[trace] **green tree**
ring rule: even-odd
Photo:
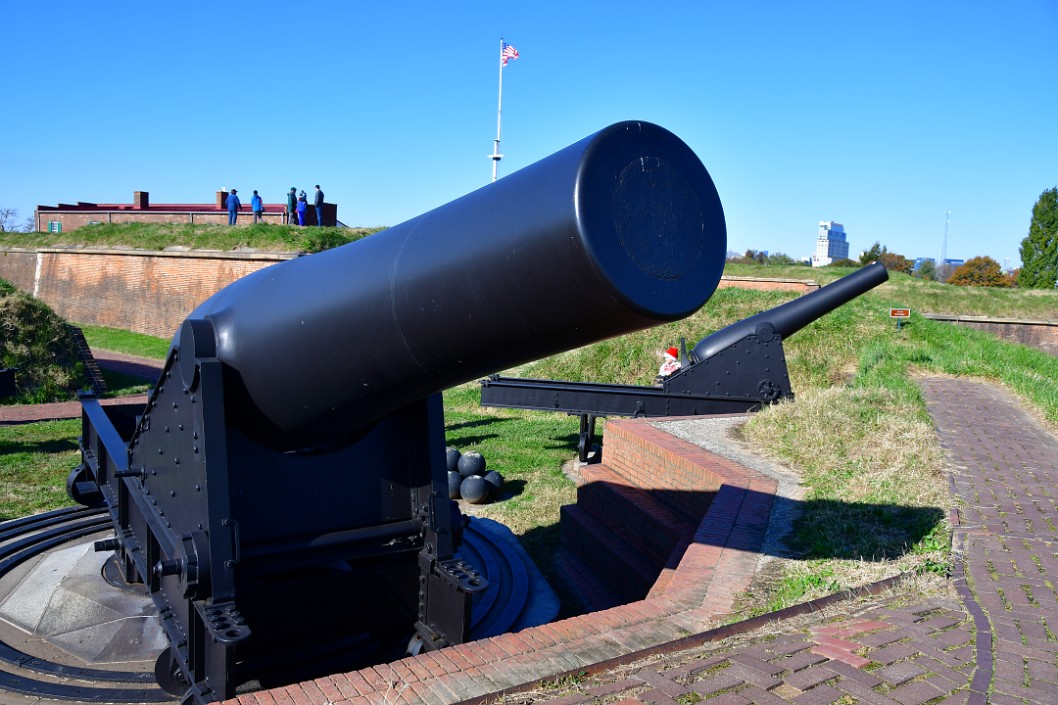
[[[931,260],[923,260],[918,269],[917,276],[925,280],[936,280],[937,268],[935,263]]]
[[[871,262],[878,261],[882,254],[886,252],[885,248],[881,246],[879,242],[875,242],[870,249],[862,253],[859,259],[859,264],[864,265],[870,264]]]
[[[1021,244],[1020,251],[1022,264],[1017,281],[1019,288],[1052,288],[1058,284],[1058,187],[1052,187],[1041,194],[1033,209],[1029,232]]]
[[[1004,275],[998,262],[990,257],[984,256],[972,258],[957,268],[947,280],[949,284],[963,286],[1006,287],[1011,285],[1011,281]]]

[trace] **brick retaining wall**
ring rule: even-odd
[[[956,316],[944,314],[921,314],[926,318],[953,323],[990,333],[1004,340],[1038,348],[1052,355],[1058,356],[1058,321],[1043,321],[1012,319],[992,318],[977,316]]]
[[[97,325],[137,332],[168,339],[196,306],[220,289],[246,275],[275,263],[297,257],[296,253],[273,253],[201,251],[161,251],[45,248],[31,249],[0,248],[0,277],[47,303],[63,318],[76,323]]]
[[[618,419],[609,419],[605,431],[606,439],[605,464],[615,472],[640,488],[667,492],[667,502],[687,516],[701,516],[709,501],[723,483],[723,472],[715,466],[722,459],[717,456],[688,455],[683,444],[674,445],[667,441],[672,437],[665,433],[654,434],[650,444],[635,443],[633,436],[642,436],[645,432],[636,425],[629,426]]]

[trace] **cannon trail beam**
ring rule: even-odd
[[[874,263],[795,300],[737,322],[702,339],[685,358],[682,368],[653,387],[505,377],[493,374],[481,381],[481,405],[488,407],[529,409],[566,412],[580,417],[579,459],[586,462],[594,446],[595,418],[609,416],[654,417],[741,413],[758,409],[763,405],[794,397],[789,378],[782,341],[808,324],[887,280],[889,275],[881,264]]]

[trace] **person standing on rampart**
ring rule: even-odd
[[[251,209],[253,213],[253,223],[256,224],[260,222],[263,218],[263,202],[256,189],[254,190],[251,200]]]
[[[307,208],[307,199],[305,191],[303,190],[298,194],[297,207],[298,226],[304,226],[305,215]]]
[[[323,226],[323,214],[324,194],[318,184],[315,187],[314,203],[317,217],[317,225],[321,227]]]
[[[229,225],[235,225],[237,221],[238,212],[241,208],[241,203],[237,195],[237,189],[232,188],[227,198],[228,222]]]
[[[287,196],[287,224],[292,225],[297,224],[297,218],[296,214],[297,206],[297,194],[296,187],[291,187]]]

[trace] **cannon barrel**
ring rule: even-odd
[[[179,351],[182,336],[213,338],[198,349],[212,349],[231,374],[225,376],[226,415],[233,426],[273,448],[294,448],[349,436],[367,424],[425,396],[496,371],[602,339],[688,316],[706,301],[718,285],[726,255],[726,227],[720,198],[705,167],[685,143],[663,128],[644,122],[619,122],[532,165],[419,217],[336,249],[275,265],[233,283],[196,308],[173,341]]]
[[[875,262],[832,283],[799,298],[732,324],[698,341],[691,354],[693,362],[707,359],[751,334],[757,333],[761,326],[770,326],[773,331],[784,339],[826,314],[888,280],[888,273],[882,264]]]

